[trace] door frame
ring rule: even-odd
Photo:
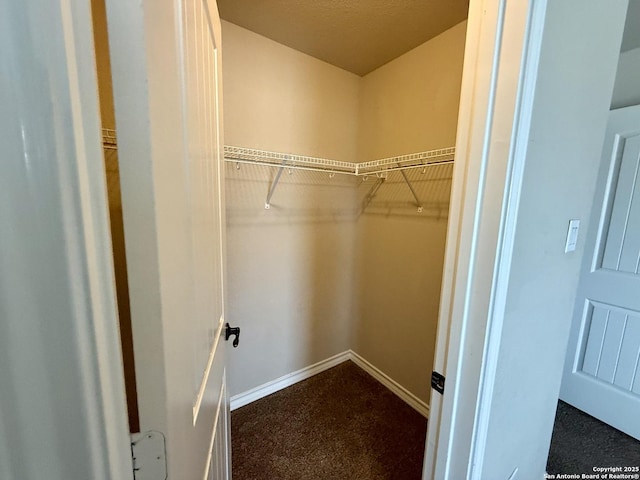
[[[209,429],[205,444],[200,439],[211,409],[211,419],[217,408],[212,399],[220,394],[224,419],[227,426],[228,395],[226,387],[212,388],[221,360],[225,358],[224,316],[212,315],[210,328],[197,339],[206,341],[209,349],[201,370],[195,371],[194,338],[188,324],[197,310],[192,310],[194,278],[192,268],[195,260],[207,261],[193,256],[203,253],[192,242],[192,204],[187,192],[191,186],[191,161],[186,154],[194,146],[185,131],[192,127],[186,103],[184,68],[186,43],[185,20],[190,14],[182,9],[183,2],[147,0],[128,2],[105,0],[117,135],[120,178],[122,199],[140,424],[141,432],[152,430],[164,433],[166,442],[168,477],[190,478],[200,474],[201,452],[209,447],[209,441],[216,432]],[[212,14],[201,17],[203,28],[211,28],[216,45],[211,65],[217,74],[218,88],[221,84],[219,22],[213,11],[216,7],[215,0],[202,0]],[[213,132],[217,160],[222,158],[222,121],[216,110],[214,124],[221,126],[219,131]],[[222,89],[216,88],[215,107],[222,103]],[[223,183],[219,175],[218,195],[224,199]],[[219,254],[224,257],[224,240]],[[219,221],[224,222],[224,210]]]
[[[52,245],[64,252],[69,276],[58,279],[62,283],[69,282],[68,298],[52,298],[51,291],[32,285],[24,274],[6,279],[11,288],[6,293],[29,292],[28,296],[15,295],[18,303],[29,296],[41,312],[59,303],[68,303],[70,312],[65,325],[55,325],[62,331],[69,329],[65,342],[54,346],[80,359],[74,371],[81,395],[66,406],[77,411],[77,422],[82,425],[87,438],[64,438],[57,417],[60,400],[29,417],[30,424],[24,426],[25,431],[46,431],[62,443],[84,443],[91,454],[81,459],[95,479],[120,478],[133,479],[131,451],[126,404],[107,199],[90,1],[61,0],[52,2],[22,2],[0,7],[2,12],[20,16],[24,23],[10,25],[8,31],[16,30],[23,34],[24,44],[6,42],[7,48],[16,48],[16,55],[27,56],[39,69],[34,75],[48,78],[51,106],[33,102],[21,107],[29,111],[28,118],[11,118],[10,122],[24,122],[38,116],[42,117],[42,132],[25,123],[23,142],[26,169],[36,169],[38,164],[28,161],[31,149],[55,166],[50,170],[58,175],[38,180],[34,172],[29,174],[35,188],[28,192],[23,191],[20,182],[11,182],[12,169],[8,170],[6,197],[17,202],[43,203],[42,216],[51,215],[46,221],[60,221],[60,236],[50,235],[42,218],[25,218],[32,226],[26,230],[25,222],[7,227],[32,238],[39,235],[43,253]],[[60,472],[57,464],[78,463],[56,454],[55,445],[46,445],[48,454],[42,454],[42,441],[32,441],[32,435],[26,435],[12,446],[0,441],[0,459],[7,459],[18,449],[43,471]],[[44,362],[40,367],[53,386],[61,373],[59,358],[48,357],[43,342],[52,342],[43,327],[40,338],[31,338],[27,348],[41,351],[31,360]],[[14,310],[8,312],[17,339],[33,333],[29,326],[39,321],[50,325],[56,318],[29,319],[22,323]],[[25,257],[31,247],[17,243],[1,247],[12,248],[17,258],[26,258],[24,267],[34,272],[42,271],[42,265],[35,265],[39,257]],[[32,73],[25,67],[3,71],[12,82],[21,83]],[[25,394],[24,379],[10,378],[2,387],[8,391],[16,390],[17,398]],[[50,211],[44,202],[58,193],[61,197],[62,216],[54,206]],[[1,415],[26,418],[21,411],[5,407]],[[0,339],[0,347],[8,352],[22,346],[4,345]],[[53,46],[48,52],[43,47],[43,38]],[[28,25],[38,32],[18,30]],[[15,134],[15,130],[5,130],[4,135]],[[9,277],[11,273],[0,270],[0,274]],[[0,55],[8,55],[0,47]],[[49,392],[43,385],[41,392]]]
[[[478,399],[490,402],[492,387],[479,359],[497,353],[498,344],[485,349],[485,339],[501,327],[496,319],[499,302],[504,302],[515,231],[515,220],[525,159],[520,145],[527,140],[537,66],[547,1],[539,0],[529,8],[524,2],[507,6],[507,0],[471,0],[466,41],[449,220],[441,296],[434,370],[446,374],[446,397],[432,391],[423,474],[423,479],[454,478],[453,468],[466,468],[473,454],[480,455],[483,447],[475,444],[477,422],[484,420]],[[503,48],[505,32],[522,40],[522,48]],[[492,148],[502,139],[509,148]],[[495,357],[491,369],[495,372]]]
[[[543,0],[516,3],[503,0],[471,0],[469,14],[453,183],[434,369],[446,375],[446,396],[432,391],[423,479],[442,478],[481,478],[498,369],[509,361],[502,353],[505,310],[511,281],[510,277],[519,218],[518,207],[522,198],[532,116],[535,111],[534,92],[538,78],[543,34],[549,23],[548,8],[553,4]],[[559,378],[556,374],[550,385],[538,386],[548,392],[559,392]],[[513,34],[524,41],[514,49]],[[545,415],[555,412],[555,405],[548,404]],[[544,196],[544,188],[534,195]],[[515,478],[517,467],[509,478]],[[568,268],[575,269],[575,260]],[[556,366],[562,370],[562,361]]]

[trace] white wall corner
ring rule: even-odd
[[[376,367],[357,353],[350,349],[350,359],[358,366],[387,388],[393,393],[419,413],[423,416],[428,419],[429,415],[429,405],[401,385]]]
[[[230,398],[230,407],[232,411],[300,382],[349,360],[353,361],[357,366],[366,372],[424,417],[428,419],[430,406],[354,351],[349,350],[328,358],[317,363],[283,376]]]
[[[232,411],[286,388],[311,377],[327,370],[350,359],[350,351],[345,351],[314,364],[288,374],[239,394],[232,396],[230,400],[230,407]]]

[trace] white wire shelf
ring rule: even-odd
[[[451,147],[415,153],[358,163],[341,161],[323,158],[298,155],[233,146],[224,145],[224,151],[225,161],[229,162],[260,165],[272,167],[284,167],[292,169],[354,175],[359,176],[367,176],[371,175],[384,176],[387,172],[453,163],[455,155],[455,147]],[[116,129],[102,129],[102,140],[104,148],[117,149],[117,142]]]
[[[225,160],[230,162],[255,164],[276,167],[284,167],[294,169],[313,170],[349,174],[355,174],[355,163],[320,158],[290,154],[225,145],[224,150]]]
[[[453,163],[455,155],[455,146],[446,148],[409,154],[366,162],[357,164],[357,175],[368,175],[379,174],[391,171],[401,170]]]
[[[226,162],[260,165],[280,168],[269,190],[265,204],[266,209],[271,208],[271,199],[279,182],[282,173],[285,168],[311,171],[328,172],[332,177],[335,173],[366,177],[374,174],[379,180],[367,197],[369,201],[374,197],[378,189],[387,177],[387,173],[393,171],[399,171],[407,185],[414,199],[418,212],[423,212],[423,206],[418,196],[404,170],[453,163],[455,155],[455,147],[420,152],[359,163],[340,161],[322,158],[224,145],[224,158]],[[117,149],[117,142],[116,131],[112,129],[102,129],[103,148]]]
[[[362,176],[375,175],[380,176],[392,171],[453,163],[455,154],[455,147],[434,150],[404,155],[360,163],[339,161],[322,158],[296,155],[270,151],[231,146],[224,146],[225,161],[230,162],[260,165],[281,168],[306,170]]]

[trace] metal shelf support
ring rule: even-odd
[[[423,211],[423,207],[416,193],[405,172],[401,168],[400,172],[403,178],[411,192],[416,202],[417,210],[420,213],[424,212]]]
[[[379,177],[368,193],[365,197],[362,206],[361,211],[364,212],[367,207],[376,195],[379,189],[386,180],[386,177]]]
[[[323,172],[328,172],[332,178],[336,173],[363,177],[364,181],[370,176],[375,175],[378,179],[363,201],[363,210],[368,206],[385,180],[389,172],[399,171],[415,200],[415,204],[419,213],[423,213],[423,205],[405,172],[406,169],[423,168],[454,163],[455,147],[420,152],[359,163],[333,160],[329,159],[297,155],[225,145],[224,150],[224,161],[236,163],[236,167],[243,163],[279,168],[269,189],[265,204],[265,209],[271,209],[271,199],[278,185],[285,167],[290,173],[294,170],[301,170]]]
[[[272,196],[280,180],[282,174],[286,165],[286,160],[283,160],[281,165],[271,186],[267,195],[265,205],[265,209],[270,209],[271,204],[270,204]]]

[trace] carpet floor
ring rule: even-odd
[[[281,391],[232,412],[232,460],[234,480],[355,480],[419,480],[421,475],[426,427],[425,419],[357,366],[349,361]],[[594,466],[640,466],[640,442],[561,401],[558,406],[547,467],[548,474],[573,474],[592,473]]]
[[[624,467],[640,466],[640,442],[608,425],[561,401],[558,405],[550,450],[547,465],[547,473],[552,474],[582,474],[593,473],[593,467],[619,466]]]
[[[349,361],[232,412],[232,460],[234,480],[365,480],[419,480],[421,475],[427,420],[353,363]]]

